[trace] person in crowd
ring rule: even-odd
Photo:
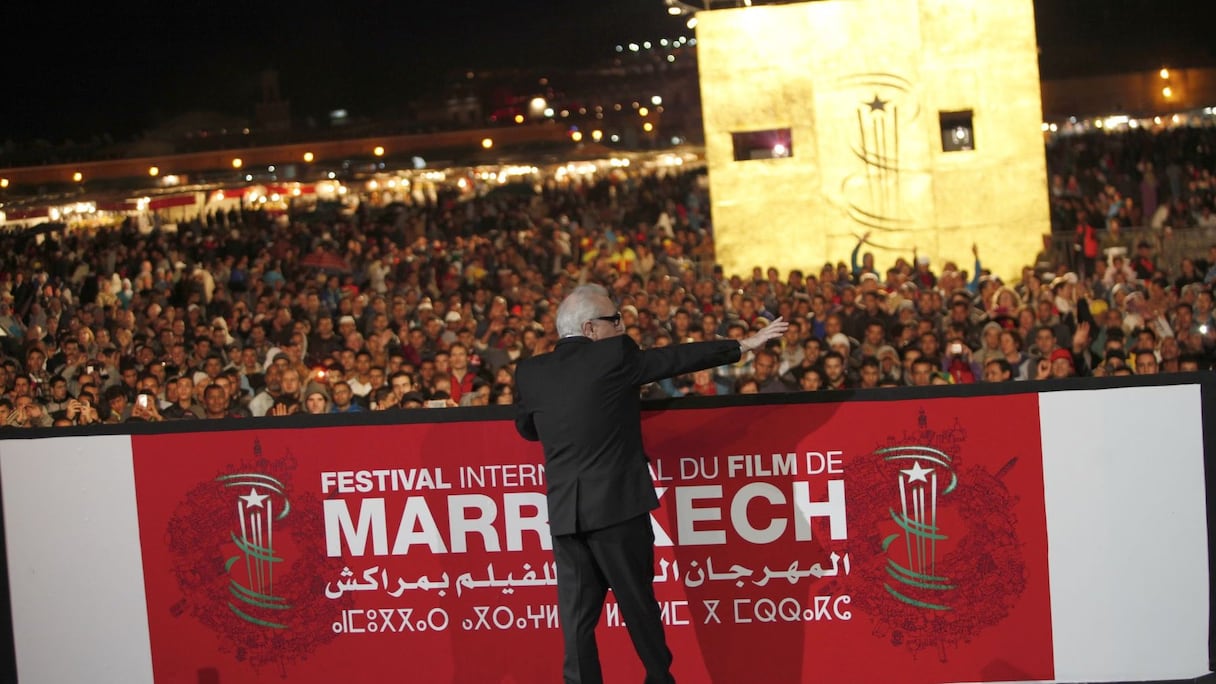
[[[910,385],[916,387],[929,386],[932,382],[932,374],[938,371],[938,365],[932,357],[918,355],[911,363],[909,373]]]
[[[990,383],[1011,381],[1014,379],[1013,372],[1013,365],[1005,358],[997,357],[989,360],[984,366],[984,371],[983,380]]]
[[[189,373],[177,377],[173,381],[176,399],[173,404],[160,413],[167,419],[175,420],[201,418],[205,417],[205,408],[195,400],[193,375]]]
[[[241,417],[240,413],[236,413],[231,409],[229,393],[222,385],[212,382],[204,387],[202,404],[204,413],[202,418],[209,419],[224,419]]]
[[[492,405],[510,405],[514,403],[514,389],[510,384],[500,383],[494,383],[491,388],[490,399],[489,403]]]
[[[569,206],[585,207],[588,215],[609,216],[608,193],[555,184],[533,207],[505,197],[490,212],[482,199],[472,199],[473,212],[447,212],[425,202],[404,207],[406,219],[395,227],[340,217],[325,220],[321,231],[301,230],[302,222],[251,208],[178,220],[180,231],[141,232],[133,220],[113,228],[48,232],[40,243],[24,243],[18,232],[0,233],[0,330],[0,393],[11,406],[5,418],[26,426],[63,421],[69,399],[87,403],[102,421],[140,421],[204,413],[208,384],[224,386],[232,413],[264,417],[283,392],[281,377],[291,367],[301,379],[295,400],[319,383],[339,410],[336,382],[345,381],[367,391],[344,406],[365,408],[405,371],[411,385],[379,403],[395,409],[409,392],[464,394],[470,374],[502,384],[518,361],[551,352],[559,340],[553,316],[562,299],[579,283],[602,282],[619,302],[626,328],[644,347],[748,336],[759,321],[781,315],[792,323],[773,349],[784,391],[830,386],[824,355],[833,348],[845,359],[843,386],[868,386],[863,359],[872,355],[880,361],[880,386],[911,382],[910,366],[921,355],[946,360],[956,339],[971,350],[970,373],[987,379],[992,358],[1005,358],[1015,381],[1052,376],[1052,353],[1072,352],[1074,377],[1132,372],[1142,347],[1152,346],[1157,372],[1207,371],[1216,357],[1216,249],[1198,226],[1213,215],[1216,181],[1193,159],[1178,166],[1196,174],[1181,203],[1160,180],[1153,208],[1138,206],[1140,194],[1116,190],[1144,174],[1130,158],[1176,149],[1185,135],[1216,143],[1216,133],[1185,129],[1137,133],[1137,145],[1121,149],[1120,134],[1052,136],[1047,157],[1060,189],[1049,197],[1055,223],[1041,250],[1010,282],[945,262],[936,270],[922,254],[891,255],[863,235],[855,256],[787,273],[762,265],[749,274],[729,274],[713,263],[713,237],[704,214],[686,222],[685,200],[709,207],[707,192],[691,174],[652,175],[637,169],[613,201],[638,207],[642,190],[665,201],[638,211],[638,224],[627,230],[614,220],[560,221]],[[711,384],[678,377],[665,396],[734,392],[776,387],[758,353],[716,369]],[[354,240],[376,248],[348,254],[350,275],[322,278],[299,262],[323,240],[345,245]],[[1070,248],[1078,225],[1095,226],[1099,250],[1091,265]],[[136,395],[150,391],[156,404],[141,411]],[[612,259],[620,245],[634,250],[638,259]],[[469,363],[461,370],[457,345],[463,345]],[[428,226],[426,236],[409,226]]]
[[[330,400],[329,395],[323,387],[315,386],[310,388],[305,392],[304,407],[304,412],[308,414],[315,415],[330,413]]]
[[[755,356],[752,364],[753,372],[752,379],[756,382],[759,393],[778,393],[787,391],[787,387],[777,374],[778,356],[775,352],[767,348],[755,350]]]

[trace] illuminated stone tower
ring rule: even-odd
[[[845,260],[861,235],[868,232],[880,271],[916,247],[938,271],[945,259],[971,271],[971,245],[977,242],[984,265],[1005,278],[1016,277],[1022,264],[1030,264],[1050,229],[1037,55],[1032,0],[826,0],[699,12],[696,32],[717,259],[729,273],[746,274],[756,264],[818,273],[825,261]]]

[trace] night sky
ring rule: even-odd
[[[271,68],[279,72],[281,90],[297,117],[344,107],[356,116],[388,112],[439,81],[453,69],[513,65],[579,65],[610,57],[615,44],[688,34],[683,19],[668,17],[661,0],[603,0],[592,2],[458,0],[454,2],[361,2],[205,3],[197,0],[137,1],[118,3],[88,3],[74,8],[51,2],[24,3],[8,12],[0,43],[0,145],[7,141],[86,139],[105,133],[120,141],[184,111],[205,110],[252,118],[253,104],[260,99],[260,71]],[[1205,39],[1203,0],[1036,0],[1041,73],[1046,78],[1136,69],[1216,64],[1216,41]]]

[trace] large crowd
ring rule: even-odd
[[[233,210],[147,231],[131,219],[119,226],[54,232],[24,231],[0,235],[0,427],[36,427],[512,404],[515,362],[553,348],[555,307],[572,287],[585,282],[604,283],[619,301],[620,325],[643,349],[716,338],[741,338],[779,315],[792,323],[783,338],[729,365],[643,386],[645,398],[914,386],[1208,370],[1216,350],[1212,287],[1216,282],[1216,243],[1203,254],[1184,254],[1177,265],[1160,255],[1164,231],[1213,229],[1213,161],[1210,155],[1212,132],[1182,129],[1168,133],[1062,139],[1048,146],[1054,236],[1067,235],[1069,250],[1045,235],[1044,248],[1012,283],[985,271],[979,246],[973,264],[940,263],[911,254],[879,269],[863,235],[847,260],[784,273],[760,266],[746,274],[727,274],[714,264],[713,232],[704,180],[697,172],[630,172],[583,180],[545,181],[539,193],[495,193],[470,199],[447,193],[377,209],[364,201],[351,212],[325,217]]]

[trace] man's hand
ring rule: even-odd
[[[1083,321],[1078,324],[1072,339],[1072,352],[1079,353],[1090,343],[1090,323]]]
[[[779,317],[759,331],[748,337],[740,340],[740,345],[743,353],[755,350],[760,348],[768,341],[780,337],[788,329],[789,325],[782,317]]]

